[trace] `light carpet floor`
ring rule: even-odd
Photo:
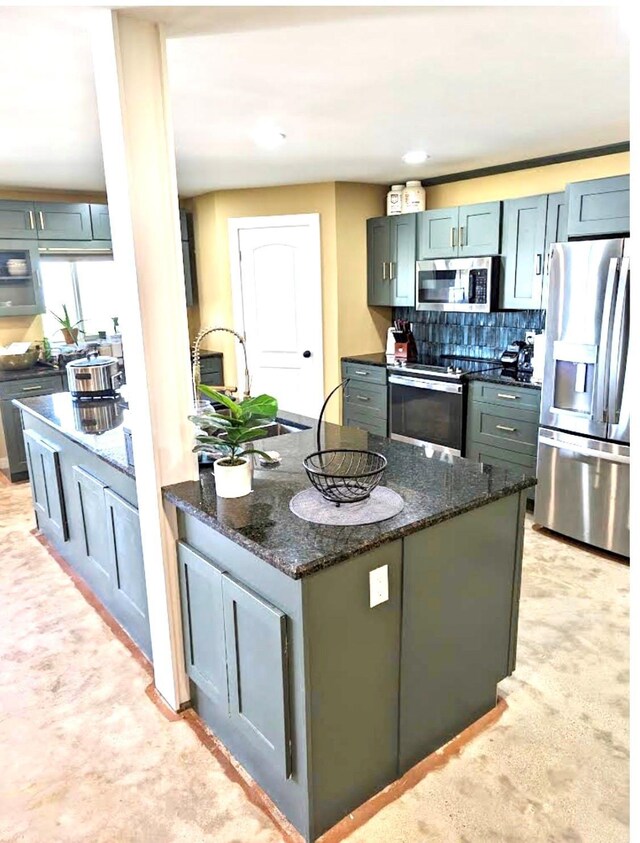
[[[28,485],[9,486],[0,480],[0,840],[36,843],[59,841],[137,841],[148,842],[283,843],[282,832],[228,775],[184,720],[168,720],[145,693],[150,677],[93,610],[42,545],[30,534],[33,524]],[[509,706],[503,716],[440,769],[434,771],[347,837],[349,843],[383,843],[521,841],[620,843],[628,840],[628,567],[539,533],[527,526],[517,670],[499,687]]]

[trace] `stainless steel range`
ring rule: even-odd
[[[501,367],[498,362],[437,358],[433,360],[388,367],[389,376],[390,438],[421,445],[430,444],[453,455],[464,456],[464,448],[468,375]]]

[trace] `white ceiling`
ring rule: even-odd
[[[128,12],[164,22],[170,37],[167,50],[173,106],[179,189],[185,197],[214,189],[333,180],[389,182],[410,177],[422,178],[627,140],[629,136],[628,39],[616,7],[330,7],[144,8]],[[104,188],[90,51],[85,29],[87,9],[0,8],[0,186],[78,189]],[[287,142],[275,152],[259,151],[250,137],[260,121],[271,121],[287,134]],[[399,160],[406,150],[425,147],[432,156],[425,165],[409,167]]]

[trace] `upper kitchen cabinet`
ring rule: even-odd
[[[90,204],[90,210],[91,226],[93,239],[98,240],[111,240],[111,232],[108,206],[105,204]]]
[[[630,179],[628,175],[592,180],[567,185],[568,203],[568,237],[583,237],[603,235],[622,235],[630,232]]]
[[[484,256],[498,253],[500,248],[501,202],[497,201],[421,212],[418,216],[417,259]]]
[[[37,240],[37,235],[35,220],[35,208],[33,202],[29,202],[9,200],[0,200],[0,238],[5,239],[28,240]]]
[[[393,216],[374,218],[367,221],[368,289],[368,304],[376,306],[413,306],[415,301],[416,222],[417,214],[405,214]]]
[[[35,210],[37,231],[39,239],[56,240],[92,240],[91,216],[89,204],[51,203],[35,203]]]
[[[44,307],[39,274],[39,255],[37,241],[29,240],[0,240],[0,316],[23,316],[34,315],[44,312]]]
[[[568,238],[567,232],[568,212],[567,196],[565,191],[548,194],[545,235],[545,251],[543,285],[541,307],[546,308],[548,292],[550,259],[552,244],[560,242],[566,242]]]
[[[504,223],[503,238],[504,274],[500,295],[500,307],[504,309],[538,309],[542,306],[543,290],[543,267],[544,263],[548,197],[543,195],[506,200],[504,204]]]

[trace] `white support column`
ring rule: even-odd
[[[121,321],[131,414],[137,490],[153,652],[155,685],[162,696],[175,710],[190,697],[183,657],[174,523],[162,504],[161,486],[198,477],[197,460],[191,452],[192,428],[187,419],[191,404],[189,343],[180,234],[174,145],[168,91],[164,36],[158,25],[105,9],[95,10],[92,37],[95,78],[114,256],[119,272],[122,299]]]

